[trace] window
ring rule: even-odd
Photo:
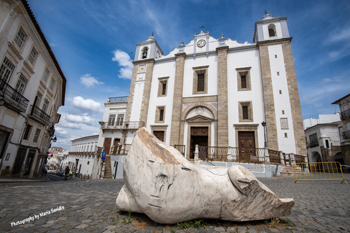
[[[283,116],[285,113],[285,111],[283,109],[282,112]]]
[[[123,124],[124,114],[118,114],[117,119],[117,124],[115,125],[119,126],[122,126]]]
[[[160,78],[157,79],[159,79],[158,92],[158,97],[162,97],[167,96],[167,88],[168,84],[167,86],[168,78],[170,77],[164,77]]]
[[[287,138],[288,138],[288,134],[286,133],[284,133],[284,137]]]
[[[49,102],[45,97],[42,109],[43,112],[44,110],[45,114],[47,110],[49,105]]]
[[[5,57],[2,65],[0,69],[0,78],[5,82],[9,82],[10,79],[15,67],[13,63],[6,57]]]
[[[279,94],[282,94],[282,90],[279,90]]]
[[[25,41],[27,36],[22,27],[20,27],[20,28],[17,35],[16,34],[15,43],[19,46],[17,47],[22,48],[23,44]]]
[[[143,59],[147,58],[148,48],[149,47],[144,47],[142,51],[142,59]]]
[[[25,89],[28,82],[28,79],[21,73],[16,85],[16,91],[22,95],[23,95]]]
[[[55,79],[52,77],[49,87],[52,91],[53,90],[55,83]]]
[[[35,48],[33,47],[29,55],[28,59],[33,66],[36,57],[38,53],[37,52]]]
[[[25,131],[23,137],[24,140],[28,140],[28,138],[29,138],[32,127],[31,125],[27,124],[26,129],[25,127]]]
[[[89,161],[87,161],[87,165],[89,165]]]
[[[155,123],[164,123],[165,113],[165,106],[158,106],[156,109],[156,114]]]
[[[45,70],[42,78],[45,83],[47,83],[50,73],[51,72],[47,69],[49,68],[45,68]]]
[[[204,90],[204,74],[198,74],[197,88],[197,92],[203,92]]]
[[[277,54],[276,53],[275,58],[277,58]]]
[[[280,75],[278,71],[277,73],[278,77]]]
[[[268,27],[269,37],[275,37],[276,36],[276,32],[275,25],[274,24],[270,24]]]
[[[324,147],[329,148],[329,140],[325,140],[325,144],[326,146]]]
[[[253,102],[239,102],[239,121],[242,122],[252,122],[253,120],[252,103]]]
[[[247,88],[246,77],[245,75],[241,75],[241,87],[242,89]]]
[[[40,137],[41,130],[37,128],[35,134],[33,141],[35,143],[39,142],[38,141],[39,135]]]
[[[193,94],[207,94],[208,90],[208,67],[210,66],[202,66],[200,67],[193,67],[194,72],[193,75]]]
[[[159,120],[160,121],[164,121],[164,109],[160,109]]]
[[[248,106],[242,106],[243,118],[244,119],[249,119],[248,116]]]
[[[36,95],[35,101],[34,102],[34,106],[35,106],[39,108],[41,102],[42,96],[42,94],[38,91]]]
[[[247,91],[251,90],[251,82],[250,71],[251,67],[246,67],[244,68],[237,68],[237,83],[238,91]]]
[[[111,114],[110,116],[109,114],[108,126],[113,126],[115,122],[115,119],[116,115],[115,114]]]

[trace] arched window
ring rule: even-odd
[[[276,36],[276,29],[274,24],[270,24],[268,27],[269,35],[269,37],[273,37]]]
[[[147,57],[148,47],[144,47],[142,51],[142,59],[148,58]]]

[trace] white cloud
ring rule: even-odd
[[[55,129],[55,133],[62,136],[65,135],[69,134],[67,133],[69,132],[65,130],[60,127],[56,126]]]
[[[132,61],[129,55],[125,52],[117,49],[113,52],[114,54],[114,58],[113,56],[112,61],[117,61],[122,68],[120,69],[118,77],[124,79],[131,79],[133,66]]]
[[[80,78],[80,82],[84,85],[89,88],[90,87],[94,86],[95,85],[104,84],[103,82],[99,82],[96,78],[92,77],[91,74],[86,74],[81,77]]]
[[[73,106],[83,110],[93,111],[98,112],[103,112],[103,109],[101,108],[102,104],[91,99],[84,99],[84,98],[80,96],[77,96],[73,98],[72,104]]]
[[[66,116],[66,120],[70,122],[80,123],[89,124],[87,125],[92,125],[97,123],[97,120],[90,116],[86,114],[80,115],[67,114]]]
[[[335,42],[344,41],[348,41],[350,37],[350,26],[347,26],[347,28],[339,29],[335,30],[331,32],[329,38],[328,37],[328,42]]]

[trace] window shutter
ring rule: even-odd
[[[198,78],[197,89],[198,92],[203,91],[204,91],[204,74],[198,74]]]

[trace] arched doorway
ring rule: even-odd
[[[313,161],[316,161],[316,163],[314,167],[315,171],[318,172],[322,171],[322,163],[321,165],[322,160],[320,154],[318,152],[314,152],[313,155],[314,159],[313,157]]]
[[[187,124],[188,130],[187,143],[189,159],[194,159],[195,144],[199,146],[200,151],[199,158],[205,159],[208,152],[208,146],[210,146],[212,138],[211,137],[212,127],[213,129],[212,123],[214,120],[214,115],[210,109],[206,107],[202,106],[197,106],[190,110],[186,115],[185,120]]]

